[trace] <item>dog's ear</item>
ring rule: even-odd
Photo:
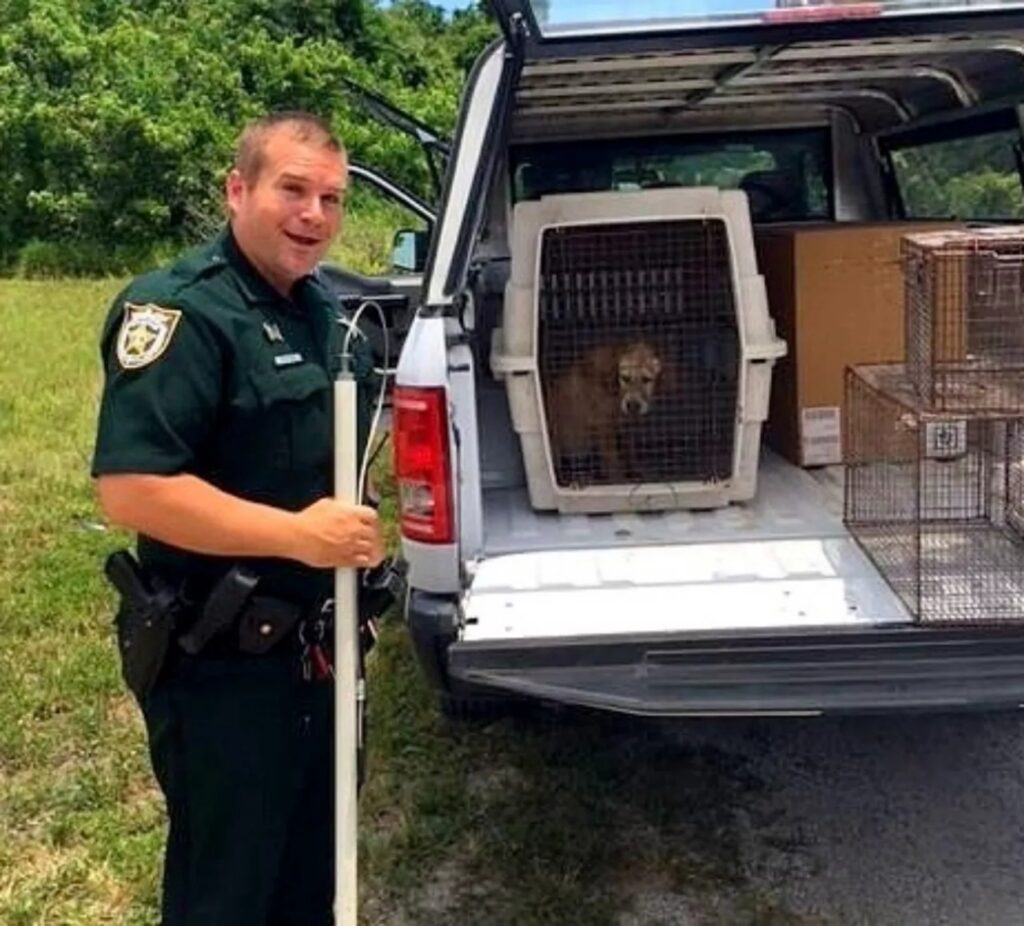
[[[605,346],[594,350],[590,357],[593,373],[592,383],[604,393],[617,394],[619,390],[619,381],[621,357],[619,352],[611,347]]]
[[[662,362],[658,356],[653,354],[649,359],[649,370],[652,376],[657,377],[661,373],[662,367]]]
[[[600,381],[605,391],[610,394],[618,395],[620,391],[620,382],[621,370],[620,363],[617,358],[613,364],[608,364]]]

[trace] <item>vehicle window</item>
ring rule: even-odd
[[[345,200],[345,215],[341,232],[326,259],[352,271],[368,275],[379,275],[393,272],[392,260],[395,235],[399,230],[408,229],[419,231],[426,231],[426,223],[421,217],[388,197],[370,183],[356,176],[351,176]]]
[[[1019,136],[1015,128],[899,148],[892,152],[892,164],[907,218],[1007,219],[1024,217],[1024,195],[1015,150]]]
[[[700,2],[672,0],[568,0],[526,0],[544,36],[617,32],[716,27],[759,24],[770,25],[782,22],[826,22],[855,15],[859,18],[880,18],[910,14],[918,16],[954,12],[971,8],[975,4],[970,0],[875,0],[863,3],[853,3],[855,10],[849,10],[850,3],[837,3],[830,0],[704,0]],[[517,4],[504,0],[491,0],[505,19]],[[988,5],[1009,8],[1021,7],[1019,0],[992,0]]]
[[[689,136],[576,144],[563,143],[525,146],[513,152],[513,196],[516,201],[557,193],[644,189],[679,186],[713,186],[726,189],[744,189],[748,194],[754,221],[788,221],[831,217],[829,190],[829,143],[826,129],[737,135]]]

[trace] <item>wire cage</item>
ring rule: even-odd
[[[491,353],[491,371],[505,382],[513,423],[521,443],[530,501],[535,508],[573,513],[715,507],[751,498],[755,492],[761,426],[767,415],[772,366],[787,348],[777,336],[768,311],[764,282],[757,269],[746,194],[710,188],[674,189],[554,195],[516,204],[511,229],[511,264],[501,328],[496,330]]]
[[[847,371],[844,440],[846,449],[845,520],[849,530],[915,618],[921,623],[950,624],[1024,620],[1024,419],[987,415],[957,416],[923,409],[904,365],[861,366]]]
[[[556,483],[562,487],[581,488],[640,482],[723,481],[732,475],[739,371],[739,336],[727,231],[722,220],[686,219],[676,221],[593,224],[550,228],[542,234],[538,288],[539,366]]]
[[[976,409],[1014,414],[1024,413],[1024,230],[1014,227],[933,232],[905,236],[903,254],[906,289],[906,356],[909,375],[925,405],[938,410],[965,411]]]

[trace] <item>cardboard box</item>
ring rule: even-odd
[[[894,223],[779,226],[758,230],[755,234],[759,265],[766,282],[770,310],[780,336],[788,343],[788,353],[774,368],[766,440],[775,450],[802,467],[842,463],[842,413],[845,367],[857,364],[901,361],[904,357],[904,283],[901,259],[901,237],[912,232],[957,227],[951,223]]]

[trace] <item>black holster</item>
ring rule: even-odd
[[[226,572],[211,590],[192,626],[179,638],[179,646],[190,655],[199,655],[212,643],[223,644],[229,631],[234,631],[236,638],[230,645],[242,653],[252,655],[262,655],[281,643],[304,615],[304,609],[301,605],[271,596],[255,594],[260,579],[258,575],[245,566],[235,565]]]
[[[157,581],[148,581],[139,564],[128,550],[120,550],[110,554],[105,563],[105,574],[122,598],[115,617],[115,626],[123,680],[140,702],[153,687],[165,662],[167,651],[181,607],[180,597],[175,590]]]

